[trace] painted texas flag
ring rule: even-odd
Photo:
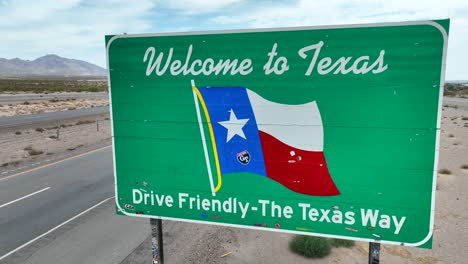
[[[193,85],[195,100],[204,146],[213,194],[221,188],[222,176],[231,173],[247,172],[270,178],[297,193],[319,196],[330,196],[340,194],[329,173],[323,150],[323,126],[319,110],[315,101],[299,105],[291,105],[275,103],[267,100],[247,88],[241,87],[202,87],[198,88]],[[208,123],[209,134],[213,149],[218,181],[217,186],[213,186],[211,171],[200,112],[203,112]]]

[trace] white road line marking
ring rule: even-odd
[[[83,156],[89,154],[99,151],[112,146],[112,145],[108,146],[107,146],[87,152],[74,156],[73,156],[60,160],[47,164],[34,168],[24,171],[17,173],[13,175],[2,178],[0,178],[0,181],[15,177],[20,175],[47,167],[60,163],[65,161]]]
[[[40,190],[24,196],[9,202],[2,205],[0,205],[0,209],[1,208],[14,203],[24,199],[32,196],[39,193],[47,190],[51,188],[50,187],[46,187],[46,188]]]
[[[112,196],[87,209],[86,210],[71,218],[60,224],[46,232],[27,242],[11,251],[4,255],[0,257],[0,261],[12,254],[25,247],[56,230],[66,224],[70,222],[84,214],[90,211],[109,200],[114,198],[114,196]]]

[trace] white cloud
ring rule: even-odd
[[[159,8],[164,8],[171,9],[180,12],[184,14],[202,14],[215,12],[232,5],[237,4],[244,1],[242,0],[199,0],[195,1],[191,0],[178,0],[176,1],[165,1],[159,4]]]
[[[447,79],[468,79],[468,71],[465,66],[468,59],[468,53],[464,47],[468,41],[468,1],[449,0],[445,1],[435,0],[429,0],[425,2],[400,0],[388,1],[357,0],[347,1],[330,0],[326,1],[315,1],[299,0],[291,4],[275,3],[255,8],[251,8],[240,14],[221,15],[213,17],[211,21],[216,24],[223,24],[226,28],[233,27],[260,28],[302,26],[348,24],[357,24],[379,22],[393,22],[402,21],[451,18],[451,23],[447,62]]]
[[[432,19],[453,17],[456,13],[458,9],[468,8],[468,2],[460,1],[451,1],[441,4],[440,0],[436,1],[427,1],[423,4],[412,1],[370,1],[366,0],[342,1],[333,0],[323,1],[315,1],[299,0],[292,4],[278,3],[251,9],[241,14],[223,15],[212,18],[213,22],[225,24],[243,24],[249,27],[305,26],[306,25],[339,24],[393,21],[424,19]]]
[[[451,22],[447,66],[447,79],[468,79],[468,72],[465,65],[468,60],[468,54],[465,47],[468,42],[468,0],[428,0],[423,2],[400,0],[351,0],[347,1],[331,0],[324,1],[290,0],[277,1],[269,0],[200,0],[196,1],[186,0],[165,1],[145,0],[134,1],[118,0],[47,0],[39,1],[17,0],[0,0],[0,57],[34,59],[45,54],[54,53],[64,56],[81,59],[105,66],[105,57],[104,36],[110,34],[179,31],[197,31],[211,29],[257,28],[325,25],[382,22],[450,18]]]
[[[79,0],[53,1],[48,0],[44,1],[33,1],[17,0],[19,1],[6,2],[5,8],[0,12],[0,24],[2,27],[15,25],[16,26],[21,25],[25,25],[38,22],[47,20],[51,16],[59,12],[65,11],[74,7],[79,4]]]
[[[105,52],[104,35],[120,33],[137,33],[149,30],[152,24],[145,17],[150,15],[155,3],[151,1],[138,1],[138,5],[131,1],[116,1],[108,0],[95,2],[72,0],[60,0],[56,1],[49,0],[45,1],[12,1],[0,10],[0,32],[2,36],[0,44],[0,56],[9,58],[16,57],[31,59],[50,53],[55,53],[63,56],[82,59],[105,66]]]

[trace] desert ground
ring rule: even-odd
[[[439,170],[437,181],[435,221],[432,250],[424,249],[383,245],[380,258],[382,263],[468,263],[468,174],[468,99],[453,100],[447,97],[444,102],[440,145]],[[292,236],[288,234],[176,222],[163,221],[166,263],[350,263],[367,263],[368,243],[358,242],[351,248],[334,248],[329,256],[321,259],[309,259],[295,254],[289,251],[288,244]],[[60,124],[45,124],[40,127],[7,129],[0,131],[0,174],[4,174],[60,159],[111,144],[110,120],[107,115],[96,118],[81,120]],[[107,100],[80,99],[56,101],[36,101],[25,104],[20,103],[0,106],[0,116],[5,116],[88,107],[108,104]],[[149,263],[151,256],[151,240],[149,236],[145,241],[130,254],[122,263]],[[56,138],[58,129],[60,138]]]
[[[102,114],[94,116],[79,118],[65,121],[53,122],[46,122],[33,126],[4,128],[0,130],[0,175],[14,172],[30,167],[60,159],[111,144],[111,132],[109,114]],[[0,117],[6,117],[47,112],[65,111],[75,109],[90,108],[108,105],[108,99],[102,96],[83,96],[80,98],[73,94],[61,93],[46,95],[50,99],[44,100],[36,100],[12,102],[6,105],[0,105]],[[2,95],[2,101],[11,101],[7,98],[11,95]]]
[[[11,94],[7,95],[2,95],[0,103],[0,117],[8,116],[25,115],[48,112],[64,111],[69,110],[94,107],[107,106],[109,105],[107,95],[101,94],[98,96],[84,96],[81,94],[58,93],[54,94],[43,95],[46,100],[41,100],[41,97],[30,100],[18,101],[12,98],[16,96]],[[22,94],[22,96],[28,96],[28,94]],[[32,93],[29,97],[33,97]]]

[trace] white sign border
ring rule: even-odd
[[[115,35],[110,38],[106,46],[106,61],[108,74],[110,118],[112,123],[111,128],[114,178],[115,182],[115,200],[118,210],[124,214],[130,216],[161,219],[224,226],[285,233],[300,234],[343,239],[351,239],[359,241],[384,243],[388,244],[410,246],[416,247],[424,244],[431,238],[433,233],[435,206],[436,178],[437,179],[440,142],[440,137],[442,106],[443,94],[445,79],[446,59],[448,35],[445,29],[437,22],[429,20],[423,21],[387,22],[384,23],[364,24],[335,25],[321,26],[291,27],[256,29],[224,30],[203,31],[185,32],[154,33],[145,34],[131,34]],[[430,216],[429,231],[426,237],[421,241],[414,243],[407,243],[375,239],[368,239],[359,237],[345,236],[288,230],[282,229],[275,229],[233,224],[201,221],[197,220],[167,217],[162,217],[130,213],[121,207],[118,200],[117,175],[116,166],[112,103],[110,74],[109,61],[109,50],[111,45],[116,39],[123,38],[155,37],[160,36],[179,36],[202,35],[230,34],[241,33],[267,32],[294,31],[325,29],[356,28],[381,27],[398,26],[411,26],[413,25],[429,25],[434,27],[440,31],[444,40],[442,61],[441,64],[441,74],[439,90],[438,113],[436,124],[436,135],[434,165]]]

